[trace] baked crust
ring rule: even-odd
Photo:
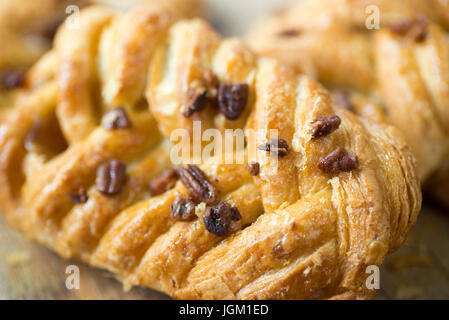
[[[270,59],[256,56],[236,39],[221,39],[206,23],[197,19],[177,22],[171,13],[154,9],[138,10],[122,15],[98,7],[86,10],[81,14],[82,28],[75,33],[64,26],[58,33],[54,49],[28,74],[33,83],[26,95],[19,101],[0,138],[0,204],[8,221],[31,239],[45,245],[64,257],[72,257],[111,271],[128,286],[138,285],[150,287],[181,299],[361,299],[372,297],[374,291],[366,288],[366,266],[381,264],[385,257],[403,243],[419,212],[421,199],[414,158],[397,130],[376,119],[359,116],[334,103],[324,87],[308,77],[298,75],[290,68]],[[276,162],[262,150],[256,151],[261,171],[253,177],[243,164],[226,164],[222,158],[213,157],[199,166],[217,190],[217,198],[237,208],[241,217],[231,223],[227,235],[218,236],[208,231],[203,220],[204,212],[198,211],[199,218],[192,221],[178,221],[171,217],[170,207],[178,193],[188,197],[190,192],[181,181],[160,195],[152,196],[147,191],[149,181],[171,166],[169,137],[174,130],[180,128],[191,130],[193,120],[201,120],[203,128],[244,128],[257,130],[256,145],[264,144],[274,128],[288,145],[287,154]],[[228,120],[213,105],[197,111],[189,118],[182,115],[190,91],[198,88],[210,71],[223,83],[245,83],[248,87],[248,101],[238,120]],[[127,165],[126,181],[117,195],[104,195],[95,185],[97,168],[113,158]],[[320,161],[334,150],[342,147],[357,155],[358,163],[346,172],[324,173],[319,167]],[[100,123],[101,115],[118,106],[125,110],[132,125],[120,130],[107,130]],[[339,128],[317,140],[311,137],[311,125],[316,119],[336,114],[341,120]],[[84,203],[74,203],[69,194],[85,189],[87,198]],[[247,161],[252,160],[247,149],[240,150]]]
[[[441,1],[433,0],[428,1],[412,0],[401,1],[381,0],[370,1],[358,0],[349,0],[339,1],[333,0],[311,1],[301,1],[289,8],[264,19],[254,25],[247,38],[251,46],[259,53],[277,58],[303,72],[310,74],[323,81],[332,88],[342,88],[348,91],[351,96],[363,94],[368,97],[374,97],[371,103],[380,104],[385,110],[387,120],[401,130],[417,159],[420,180],[424,181],[433,176],[427,183],[432,188],[436,198],[447,203],[446,190],[447,173],[444,165],[447,161],[449,149],[449,89],[449,41],[445,33],[449,25],[449,7]],[[365,11],[375,5],[380,13],[380,30],[370,30],[364,25],[372,11]],[[411,39],[406,28],[414,25],[423,28],[423,33],[419,34],[423,39]],[[290,34],[285,34],[286,30],[290,30]]]
[[[72,11],[68,10],[71,5],[80,8],[90,5],[101,4],[107,6],[112,10],[125,11],[132,7],[142,6],[149,7],[163,8],[172,12],[179,17],[193,17],[201,14],[201,7],[198,0],[166,0],[162,1],[154,0],[130,0],[126,1],[112,0],[26,0],[20,1],[20,5],[14,0],[3,0],[0,4],[0,44],[2,48],[0,52],[0,124],[7,116],[15,100],[20,93],[19,87],[27,87],[28,80],[24,78],[20,80],[20,86],[8,87],[6,78],[11,75],[22,78],[32,65],[51,48],[54,36],[58,27]]]

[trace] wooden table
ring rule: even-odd
[[[0,299],[167,299],[167,296],[148,289],[136,288],[125,294],[120,283],[107,272],[92,268],[76,261],[68,261],[61,259],[46,248],[29,242],[21,235],[7,227],[2,218],[0,218]],[[386,261],[381,270],[381,287],[376,298],[383,299],[409,298],[414,299],[449,299],[449,214],[426,205],[416,226],[410,236],[408,243]],[[209,20],[226,35],[242,35],[253,18],[290,0],[208,0]],[[80,269],[80,290],[68,290],[65,285],[67,265],[78,265]]]

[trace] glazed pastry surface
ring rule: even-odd
[[[304,0],[255,24],[247,38],[249,43],[258,53],[273,57],[319,79],[331,88],[347,91],[346,103],[356,108],[356,104],[377,105],[383,110],[387,121],[401,130],[417,159],[419,177],[423,181],[427,181],[435,195],[443,202],[447,202],[448,179],[447,166],[449,155],[449,42],[446,32],[449,25],[449,6],[442,1],[434,0],[425,1],[417,0],[322,0],[318,1]],[[367,28],[373,21],[373,6],[379,10],[379,30]]]
[[[195,0],[130,0],[124,1],[108,0],[23,0],[19,3],[15,0],[2,0],[0,4],[0,43],[1,47],[0,56],[0,124],[7,117],[15,100],[20,93],[20,88],[26,87],[28,82],[25,76],[26,71],[43,55],[51,48],[54,37],[58,27],[69,14],[76,14],[76,10],[92,4],[101,4],[109,7],[114,10],[125,11],[132,7],[141,6],[152,7],[160,7],[173,12],[180,17],[193,17],[201,13],[199,1]]]
[[[329,92],[316,81],[270,59],[257,56],[236,39],[223,39],[200,19],[177,21],[176,15],[156,8],[121,14],[97,7],[83,10],[80,30],[71,30],[64,25],[58,32],[54,48],[29,72],[30,86],[18,102],[0,137],[0,204],[8,222],[31,238],[67,258],[73,257],[112,272],[128,287],[135,285],[150,287],[181,299],[364,299],[372,297],[375,292],[366,288],[366,266],[381,264],[387,255],[402,245],[419,212],[421,199],[414,157],[396,129],[386,124],[382,117],[369,117],[356,114],[333,102]],[[161,188],[159,176],[170,177],[172,143],[169,138],[176,129],[193,130],[194,121],[201,121],[202,129],[254,129],[259,133],[251,142],[258,146],[255,159],[250,156],[249,147],[236,150],[245,159],[243,163],[226,164],[222,157],[214,156],[195,167],[178,168],[179,181],[156,195]],[[271,129],[280,135],[276,145],[269,139]],[[223,218],[210,221],[213,212]],[[193,202],[195,213],[186,211]],[[369,113],[371,109],[363,107],[359,111]]]

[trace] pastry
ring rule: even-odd
[[[10,109],[18,92],[15,90],[23,86],[25,82],[25,72],[50,47],[51,41],[58,24],[60,23],[65,15],[65,9],[70,1],[52,1],[48,0],[40,1],[22,1],[18,6],[17,1],[5,0],[0,3],[0,41],[2,49],[0,53],[0,122],[3,122]]]
[[[25,72],[51,47],[53,38],[58,27],[69,14],[75,13],[76,8],[82,8],[91,4],[102,4],[112,8],[125,11],[134,6],[158,6],[174,12],[181,17],[193,17],[199,13],[199,1],[193,0],[169,0],[165,1],[151,0],[137,0],[127,1],[105,0],[24,0],[19,3],[14,0],[2,0],[0,4],[0,42],[2,49],[0,53],[0,123],[4,121],[20,90],[14,90],[26,86]]]
[[[97,6],[81,13],[82,28],[75,33],[64,25],[58,32],[54,48],[29,72],[30,85],[26,94],[17,103],[0,139],[0,206],[9,223],[29,237],[67,258],[76,258],[114,273],[125,285],[150,287],[180,299],[367,299],[375,293],[366,286],[368,266],[381,264],[385,257],[403,244],[419,213],[421,198],[414,158],[398,131],[381,120],[358,115],[333,102],[327,90],[317,82],[274,60],[257,56],[236,39],[223,39],[200,19],[178,21],[168,12],[155,9],[137,10],[124,14],[113,13]],[[199,120],[202,130],[251,129],[258,134],[248,137],[247,144],[234,149],[232,155],[243,160],[229,163],[218,153],[197,164],[173,164],[172,151],[176,144],[172,136],[178,129],[192,133]]]
[[[249,43],[258,53],[277,58],[301,71],[312,75],[337,91],[337,97],[341,103],[349,105],[361,102],[383,106],[387,120],[402,131],[417,160],[420,179],[430,185],[431,193],[441,201],[447,203],[449,186],[447,163],[449,159],[449,63],[449,40],[446,36],[446,30],[449,26],[449,9],[448,4],[437,0],[377,0],[373,1],[355,0],[322,0],[318,1],[304,0],[255,24],[247,38]],[[375,25],[377,12],[379,26]]]

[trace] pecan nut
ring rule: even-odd
[[[182,111],[183,116],[188,118],[192,116],[195,112],[203,110],[206,107],[208,99],[207,94],[207,90],[202,90],[201,92],[197,93],[196,94],[193,90],[191,94],[192,96],[191,102],[189,102],[189,106]]]
[[[96,184],[98,191],[106,195],[112,196],[117,194],[121,192],[125,183],[126,177],[126,165],[116,160],[111,160],[99,166],[97,170]]]
[[[258,149],[264,151],[268,151],[280,157],[286,157],[289,152],[289,147],[287,142],[283,139],[271,139],[270,141],[264,144],[258,146]]]
[[[125,109],[121,107],[117,107],[111,109],[103,116],[102,123],[105,129],[110,130],[125,129],[131,127],[131,123],[128,117]]]
[[[404,19],[396,23],[389,25],[388,28],[391,32],[403,36],[405,36],[412,41],[416,42],[420,42],[424,41],[427,37],[428,33],[427,26],[428,26],[428,22],[425,16],[420,15],[414,20],[408,19]]]
[[[207,230],[215,235],[219,236],[223,236],[228,233],[229,227],[232,221],[237,221],[241,219],[240,213],[236,207],[232,207],[229,203],[222,201],[216,205],[212,207],[208,207],[204,216],[203,217],[203,221]]]
[[[185,198],[179,193],[177,193],[174,201],[171,205],[171,214],[172,218],[183,221],[190,221],[196,218],[195,211],[195,206],[196,206],[193,200]]]
[[[260,164],[257,162],[250,162],[246,164],[245,165],[245,166],[248,170],[252,176],[257,176],[259,174],[260,170]]]
[[[411,19],[407,18],[408,19],[403,19],[395,23],[390,24],[388,27],[389,31],[396,34],[400,35],[404,35],[410,30],[413,25],[413,21]]]
[[[319,169],[326,173],[331,173],[348,172],[358,168],[359,164],[358,157],[354,155],[349,153],[346,149],[339,147],[322,159],[318,165]]]
[[[218,105],[221,112],[228,120],[234,120],[238,118],[242,113],[247,103],[248,98],[249,94],[249,86],[243,83],[231,84],[221,83],[219,87],[218,98]]]
[[[300,35],[301,35],[301,31],[297,29],[287,29],[278,33],[278,36],[282,38],[286,38],[297,37]]]
[[[334,131],[340,126],[341,120],[338,116],[334,115],[331,115],[326,117],[318,119],[312,122],[311,134],[313,138],[319,138],[328,135]]]
[[[177,179],[177,172],[174,168],[170,168],[165,170],[158,176],[149,181],[149,189],[152,196],[155,196],[163,193],[168,190],[173,188],[175,186]]]
[[[88,201],[88,197],[87,192],[84,188],[80,188],[77,192],[74,192],[70,194],[71,198],[74,203],[79,204],[85,203]]]
[[[10,68],[4,68],[0,73],[0,77],[1,85],[4,89],[11,90],[20,87],[24,84],[25,80],[25,76],[24,72],[21,71],[16,69]]]
[[[214,185],[207,179],[205,174],[201,169],[194,165],[189,164],[186,168],[182,167],[178,168],[178,174],[181,180],[186,187],[189,191],[193,198],[199,202],[204,202],[209,205],[212,205],[216,203],[218,195],[218,192]]]
[[[421,42],[425,41],[428,35],[428,29],[427,31],[428,24],[427,19],[423,16],[418,16],[415,23],[408,34],[409,39],[415,42]]]

